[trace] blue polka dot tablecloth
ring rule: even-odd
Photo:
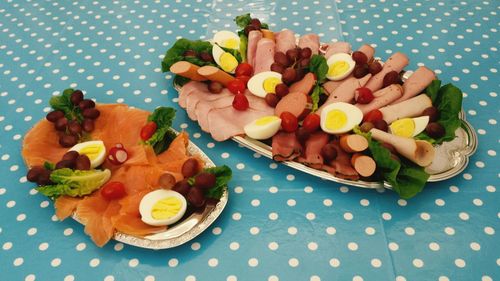
[[[398,280],[479,281],[500,280],[500,198],[499,141],[498,54],[499,2],[494,0],[336,1],[204,1],[198,0],[154,1],[92,0],[84,1],[35,0],[3,0],[0,6],[0,280],[105,280],[184,280],[188,281],[301,280]],[[465,92],[463,105],[467,118],[477,130],[480,146],[463,173],[447,181],[428,184],[423,193],[408,201],[399,199],[395,193],[344,186],[307,175],[259,156],[231,141],[216,143],[185,115],[176,103],[177,92],[172,87],[172,75],[161,73],[160,62],[166,49],[179,37],[202,38],[226,24],[227,20],[248,10],[262,17],[276,30],[288,27],[300,33],[319,32],[323,41],[345,39],[356,47],[365,42],[377,45],[377,55],[383,59],[398,51],[406,52],[411,58],[410,70],[424,64],[436,71],[442,80],[455,83]],[[157,251],[142,249],[112,241],[103,248],[96,247],[84,233],[82,225],[70,220],[59,222],[54,215],[53,203],[35,191],[25,177],[26,170],[20,152],[23,137],[27,130],[47,113],[49,97],[68,87],[79,88],[102,103],[124,103],[150,110],[160,105],[173,106],[179,109],[174,127],[189,131],[193,140],[218,164],[228,164],[234,171],[234,178],[229,186],[229,204],[215,223],[197,238],[177,248]]]

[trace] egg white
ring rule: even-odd
[[[276,116],[266,116],[253,121],[245,126],[244,129],[245,134],[250,137],[257,140],[262,140],[270,138],[276,134],[280,128],[281,124],[281,119]],[[269,117],[274,117],[272,121],[262,125],[257,124],[259,120],[263,118],[267,118]]]
[[[263,98],[268,94],[265,90],[263,85],[265,80],[268,78],[274,77],[279,79],[281,80],[282,79],[282,75],[280,73],[271,71],[264,71],[266,72],[261,72],[251,77],[247,84],[248,90],[253,94],[256,96]]]
[[[234,49],[239,49],[240,41],[240,40],[239,36],[235,33],[230,31],[224,30],[223,30],[216,33],[213,38],[213,42],[221,46],[225,46],[224,43],[226,40],[231,39],[235,39],[238,43],[237,47]]]
[[[220,59],[223,54],[226,53],[221,47],[215,44],[214,44],[212,48],[212,55],[214,59],[217,64],[218,65],[222,68]],[[236,66],[235,68],[228,72],[229,73],[234,74],[235,72]]]
[[[415,129],[412,136],[415,136],[419,134],[424,131],[429,122],[429,116],[423,116],[414,118],[413,119],[415,125]]]
[[[185,198],[179,193],[175,191],[162,189],[159,189],[154,191],[147,193],[142,199],[139,206],[139,211],[141,215],[141,220],[145,223],[149,225],[158,226],[170,225],[180,220],[186,211],[187,207],[187,202]],[[177,214],[167,219],[154,219],[152,216],[152,209],[155,204],[159,201],[168,197],[175,197],[181,201],[181,208]]]
[[[91,168],[95,168],[99,166],[105,161],[106,155],[106,148],[102,140],[97,140],[95,141],[88,141],[80,143],[77,144],[68,150],[69,151],[75,151],[79,153],[82,150],[86,147],[92,145],[94,145],[102,147],[101,150],[95,159],[91,160]]]
[[[356,125],[360,124],[363,118],[363,114],[360,109],[353,105],[348,103],[341,102],[337,102],[329,105],[324,108],[321,113],[320,120],[320,125],[323,131],[327,133],[334,134],[338,134],[345,133],[353,129]],[[328,113],[333,110],[338,110],[343,112],[347,116],[347,120],[343,127],[333,130],[329,129],[326,125],[327,117]]]
[[[330,80],[335,81],[341,80],[345,78],[349,75],[351,74],[354,69],[355,65],[355,61],[352,58],[352,56],[346,53],[338,53],[330,56],[327,61],[327,64],[329,68],[335,63],[340,61],[344,61],[348,63],[349,67],[347,71],[346,71],[340,75],[337,76],[329,75],[327,71],[327,73],[326,78]]]

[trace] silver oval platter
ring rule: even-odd
[[[214,205],[207,204],[202,213],[196,212],[165,231],[142,237],[138,237],[123,233],[117,231],[114,235],[113,239],[120,242],[138,247],[158,250],[172,248],[183,244],[193,239],[209,227],[218,217],[222,212],[228,201],[228,191],[226,186],[222,196],[218,202]],[[202,159],[205,163],[205,168],[216,167],[213,162],[200,148],[190,141],[189,140],[188,149],[189,155],[196,155]],[[72,218],[78,222],[83,224],[74,212]]]
[[[469,157],[475,153],[478,143],[477,135],[471,124],[466,121],[464,112],[462,111],[459,116],[462,122],[461,127],[457,129],[455,133],[456,137],[453,141],[445,143],[436,147],[436,158],[434,162],[426,168],[426,172],[430,174],[428,182],[436,182],[446,180],[455,176],[462,172],[467,166],[469,161]],[[279,163],[323,179],[332,181],[343,184],[365,188],[386,188],[391,189],[391,185],[386,182],[373,182],[358,180],[349,180],[336,177],[330,173],[312,168],[295,161],[284,161]],[[272,159],[272,154],[271,147],[267,144],[257,140],[244,136],[235,136],[231,139],[240,145],[268,158]],[[402,77],[404,82],[413,72],[408,70]],[[178,92],[180,88],[177,84],[173,86]]]

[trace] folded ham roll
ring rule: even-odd
[[[355,91],[356,89],[364,86],[370,78],[372,74],[367,74],[367,75],[359,79],[352,77],[343,80],[342,84],[338,85],[325,102],[317,111],[316,113],[320,115],[323,108],[330,104],[334,102],[345,102],[350,103],[354,98]]]
[[[286,53],[286,51],[292,49],[296,47],[296,41],[294,32],[290,30],[282,30],[282,31],[275,33],[276,47],[276,52],[281,52]]]
[[[303,48],[309,47],[311,50],[313,55],[314,54],[318,54],[320,45],[319,38],[320,37],[316,34],[314,34],[310,33],[312,34],[307,34],[302,36],[299,38],[298,47]]]
[[[355,104],[356,108],[357,107],[365,114],[373,110],[378,109],[392,103],[392,102],[396,100],[402,96],[402,89],[401,85],[397,84],[393,84],[389,86],[378,91],[373,94],[375,97],[370,103],[366,104]]]
[[[258,41],[256,49],[255,63],[254,70],[254,74],[258,74],[258,73],[266,71],[270,71],[271,66],[274,61],[275,45],[276,45],[274,40],[266,38],[263,38]]]
[[[417,95],[423,91],[436,77],[434,72],[425,66],[421,66],[404,82],[403,87],[403,96],[397,100],[392,103],[396,104],[409,99]]]
[[[361,46],[357,51],[364,53],[367,57],[368,60],[366,61],[370,62],[373,58],[375,53],[375,49],[371,46],[367,44],[365,44]]]
[[[374,92],[382,88],[383,84],[383,80],[385,76],[388,72],[395,71],[399,73],[408,65],[409,61],[408,57],[404,53],[397,52],[390,57],[384,64],[382,70],[371,78],[365,86]]]
[[[253,30],[251,31],[250,31],[248,36],[247,55],[247,62],[252,65],[255,69],[255,58],[258,40],[259,41],[263,36],[261,32],[257,30]]]
[[[351,44],[346,42],[336,42],[328,44],[326,51],[325,56],[326,60],[327,59],[332,55],[338,53],[350,53],[351,51]]]

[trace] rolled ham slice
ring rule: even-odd
[[[396,104],[389,105],[381,108],[380,109],[383,115],[383,119],[389,124],[397,120],[402,118],[413,117],[421,116],[423,111],[427,108],[432,106],[432,101],[426,94],[422,94],[417,96]]]
[[[274,63],[275,44],[274,40],[272,40],[267,38],[263,38],[258,41],[256,49],[255,63],[254,68],[254,74],[258,74],[258,73],[266,71],[270,71],[270,67],[272,63]]]
[[[403,96],[399,99],[392,103],[395,104],[402,102],[411,98],[421,93],[436,77],[434,72],[425,66],[421,66],[404,82],[403,87]]]
[[[357,51],[364,53],[367,57],[369,63],[373,58],[375,53],[375,49],[371,46],[367,44],[365,44],[361,46]]]
[[[383,84],[383,79],[385,75],[389,72],[393,71],[400,72],[408,65],[409,61],[408,57],[404,53],[397,52],[390,57],[384,64],[382,70],[371,78],[365,86],[374,92],[382,88]]]
[[[311,50],[313,55],[314,54],[318,54],[320,45],[319,38],[320,37],[316,34],[310,33],[312,34],[307,34],[302,36],[299,38],[298,47],[303,48],[309,47]]]
[[[330,94],[328,98],[322,106],[317,110],[317,114],[321,114],[322,109],[328,105],[335,102],[345,102],[350,103],[354,98],[355,90],[360,87],[363,87],[371,77],[371,74],[369,74],[359,79],[352,77],[348,78],[344,81]]]
[[[379,109],[391,103],[402,96],[402,86],[398,84],[393,84],[389,86],[378,91],[374,93],[375,98],[371,102],[367,104],[355,104],[355,106],[359,108],[365,115],[372,110]]]
[[[329,44],[326,50],[325,57],[327,59],[334,54],[339,53],[350,53],[352,49],[351,48],[351,44],[346,42],[335,42]]]
[[[341,80],[339,81],[328,81],[326,82],[322,85],[323,89],[327,95],[331,95],[335,90],[337,88],[346,80]]]
[[[329,134],[319,131],[310,135],[305,144],[304,155],[298,158],[297,161],[304,164],[316,169],[321,169],[322,165],[323,167],[324,160],[321,154],[322,147],[328,143],[329,139]]]
[[[248,35],[247,56],[247,62],[252,65],[255,69],[255,58],[257,46],[258,41],[263,37],[262,33],[260,31],[256,30],[251,30]]]
[[[398,153],[416,164],[420,166],[425,167],[431,164],[434,159],[435,155],[435,150],[433,146],[429,142],[421,140],[415,140],[411,138],[407,138],[398,136],[384,132],[375,128],[370,130],[373,138],[378,141],[391,144],[395,148]]]
[[[286,53],[286,51],[292,49],[296,47],[296,43],[295,34],[293,31],[289,30],[283,30],[275,34],[276,46],[276,52],[281,52]]]
[[[297,139],[295,133],[289,133],[282,131],[280,131],[272,137],[272,153],[274,161],[286,161],[293,160],[299,156],[302,152],[302,147],[300,143]]]

